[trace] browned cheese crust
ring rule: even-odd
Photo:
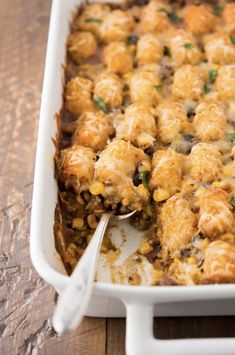
[[[127,2],[121,6],[102,4],[89,4],[75,12],[67,42],[67,54],[62,108],[57,118],[58,128],[55,159],[59,193],[55,222],[56,246],[68,271],[71,272],[86,248],[103,212],[110,211],[121,214],[137,210],[130,222],[135,228],[146,231],[143,240],[134,255],[130,256],[131,262],[140,261],[131,268],[137,270],[144,261],[148,268],[154,271],[153,285],[190,285],[206,283],[226,283],[235,282],[235,225],[234,221],[235,203],[235,3],[222,0],[217,2],[185,1],[150,0],[136,3]],[[101,251],[111,255],[119,253],[106,235]],[[141,277],[136,274],[131,283],[141,283]]]

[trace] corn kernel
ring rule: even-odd
[[[207,247],[210,242],[208,238],[206,238],[202,240],[201,241],[202,248],[205,248],[203,249],[207,248]]]
[[[140,246],[139,250],[140,254],[145,255],[152,251],[153,249],[153,247],[148,243],[150,242],[146,242]]]
[[[126,81],[129,81],[133,75],[133,73],[131,72],[127,72],[129,73],[125,73],[123,76]]]
[[[229,182],[225,181],[216,181],[212,183],[212,186],[218,188],[225,190],[230,190],[231,186],[231,184]]]
[[[224,241],[234,243],[234,235],[231,233],[225,233],[227,234],[222,235],[220,239]]]
[[[139,192],[140,193],[142,194],[144,198],[148,198],[149,197],[149,193],[147,188],[142,184],[140,184],[140,186],[139,184],[137,188]]]
[[[156,189],[155,188],[153,195],[153,199],[157,202],[159,202],[165,200],[170,197],[170,194],[167,190],[160,188]]]
[[[107,253],[108,251],[108,247],[107,246],[102,244],[101,247],[101,249],[100,249],[102,253]]]
[[[105,187],[103,183],[96,181],[94,181],[91,185],[89,189],[90,193],[93,195],[100,195],[98,194],[104,195],[105,193]]]
[[[151,162],[147,160],[144,160],[144,162],[143,160],[138,168],[139,172],[149,171],[150,173],[151,169]]]
[[[74,220],[73,218],[72,227],[72,228],[79,229],[81,229],[82,228],[84,224],[84,220],[81,218],[75,218]]]
[[[156,270],[154,273],[154,279],[159,280],[164,274],[163,270]]]
[[[124,198],[122,201],[122,205],[124,206],[128,206],[129,204],[129,199],[128,198]]]
[[[196,263],[196,261],[194,257],[188,257],[187,259],[187,263],[191,265],[195,265]]]
[[[217,188],[221,188],[221,181],[216,181],[212,183],[212,186]]]
[[[78,252],[78,248],[77,247],[74,243],[70,243],[67,248],[66,251],[71,257],[75,258]]]
[[[76,195],[76,199],[79,204],[83,205],[86,203],[84,201],[80,195]]]
[[[97,227],[98,223],[97,219],[96,219],[95,215],[91,214],[92,215],[88,215],[87,220],[88,224],[90,228],[95,229]]]
[[[88,245],[91,240],[93,235],[93,234],[90,234],[86,236],[87,241]]]
[[[224,166],[222,169],[223,174],[226,176],[231,176],[232,174],[232,170],[230,166]]]
[[[89,192],[85,191],[83,194],[83,196],[86,202],[88,202],[90,200],[91,196]]]
[[[189,193],[195,190],[196,189],[196,185],[195,182],[193,182],[190,180],[183,181],[185,180],[182,181],[181,190],[185,193]]]
[[[151,217],[153,214],[152,210],[149,204],[146,208],[146,212],[147,216]]]
[[[201,195],[205,193],[206,190],[204,186],[200,186],[196,191],[195,194],[196,197],[200,197]]]

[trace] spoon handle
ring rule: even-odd
[[[86,312],[90,299],[93,287],[98,256],[105,231],[110,218],[113,215],[110,213],[105,213],[102,217],[90,242],[83,255],[73,271],[68,285],[60,295],[56,306],[53,318],[53,324],[56,331],[60,334],[67,330],[72,330],[80,324]]]

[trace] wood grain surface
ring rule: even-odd
[[[38,277],[31,264],[29,254],[29,226],[36,140],[40,99],[50,8],[50,0],[0,0],[0,355],[25,354],[71,355],[75,354],[86,355],[96,354],[105,355],[124,355],[125,323],[124,319],[97,319],[86,318],[78,330],[60,337],[55,334],[51,325],[51,316],[54,308],[55,296],[54,290]],[[213,318],[183,318],[157,319],[155,332],[159,338],[215,336],[235,336],[235,317],[215,317]]]

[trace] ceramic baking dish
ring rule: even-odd
[[[177,340],[154,340],[152,329],[153,315],[162,316],[229,315],[235,315],[235,285],[176,286],[167,286],[157,287],[120,285],[109,283],[96,282],[94,288],[92,298],[87,315],[105,317],[127,317],[126,338],[126,351],[128,355],[149,355],[153,354],[176,355],[190,355],[207,354],[220,355],[235,354],[235,339],[199,339]],[[52,140],[56,132],[56,124],[53,118],[55,113],[59,111],[62,104],[63,74],[62,63],[64,63],[66,46],[65,45],[72,13],[79,5],[79,0],[54,0],[52,6],[46,61],[40,116],[33,198],[30,248],[33,265],[42,278],[53,286],[58,293],[62,291],[69,281],[59,257],[55,250],[53,230],[55,205],[57,201],[57,185],[54,179],[54,166],[53,162],[54,148]],[[128,234],[129,239],[136,236]]]

